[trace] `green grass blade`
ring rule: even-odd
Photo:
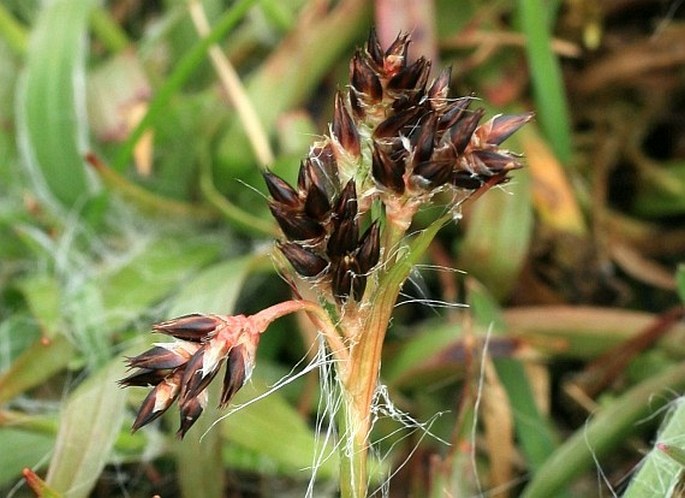
[[[46,479],[47,484],[58,491],[67,494],[71,498],[88,497],[107,462],[121,427],[124,415],[124,408],[127,392],[119,387],[116,381],[125,375],[125,365],[118,356],[104,368],[90,377],[72,393],[62,410],[55,448]]]
[[[655,446],[645,458],[639,470],[631,480],[631,483],[622,498],[668,498],[676,496],[674,493],[683,473],[683,464],[672,458]],[[685,398],[680,397],[674,404],[674,409],[660,431],[658,438],[659,443],[682,445],[682,436],[685,432]]]
[[[150,103],[147,113],[120,148],[112,166],[117,171],[123,171],[127,166],[137,143],[144,133],[162,114],[172,98],[192,75],[197,68],[205,59],[207,51],[211,45],[220,41],[245,15],[256,0],[240,0],[227,10],[213,28],[209,35],[199,41],[191,47],[159,89]]]
[[[87,147],[87,123],[85,113],[85,45],[88,16],[94,0],[59,0],[47,4],[41,11],[33,30],[27,58],[27,65],[17,102],[18,136],[24,166],[34,182],[35,190],[44,202],[57,206],[72,208],[95,190],[95,181],[88,175],[82,155]]]
[[[657,411],[669,401],[668,393],[685,389],[685,362],[673,367],[640,383],[615,400],[581,428],[554,452],[524,490],[522,498],[546,498],[557,495],[577,477],[595,465],[595,459],[601,458],[614,449],[640,428],[639,421]]]
[[[568,164],[571,158],[572,151],[570,118],[560,66],[551,48],[550,24],[548,20],[548,11],[541,0],[520,0],[519,5],[522,28],[527,40],[526,49],[536,102],[536,112],[543,131],[557,156],[563,164]]]
[[[521,448],[530,468],[534,472],[538,472],[557,447],[557,438],[547,419],[540,413],[534,398],[532,389],[522,364],[520,360],[509,358],[499,358],[494,361],[498,376],[506,391],[514,414],[515,427]],[[471,280],[468,285],[469,291],[469,303],[478,323],[485,327],[492,327],[495,334],[501,334],[505,331],[503,319],[496,304],[483,288]]]

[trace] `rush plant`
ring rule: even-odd
[[[450,70],[444,70],[431,80],[431,62],[422,57],[412,63],[407,57],[409,37],[402,34],[384,51],[372,31],[364,48],[357,51],[350,64],[350,86],[336,95],[333,121],[327,134],[313,145],[300,167],[296,185],[291,185],[271,171],[263,175],[270,195],[269,207],[282,232],[273,255],[283,274],[287,276],[296,299],[280,303],[251,316],[188,315],[155,325],[153,330],[176,338],[174,342],[163,343],[127,361],[134,372],[120,383],[125,386],[153,386],[133,424],[135,430],[153,421],[177,401],[181,416],[179,434],[182,438],[207,406],[207,387],[224,368],[220,405],[224,407],[247,380],[254,366],[260,336],[276,318],[297,311],[305,311],[321,334],[334,361],[337,385],[341,392],[344,407],[338,417],[341,496],[366,497],[369,482],[367,460],[370,441],[372,404],[378,388],[382,347],[397,297],[413,266],[441,227],[456,219],[465,201],[474,200],[491,187],[507,182],[509,172],[521,167],[520,156],[502,148],[501,143],[532,118],[532,114],[498,115],[483,123],[484,111],[473,96],[449,97]],[[444,208],[427,228],[415,233],[411,228],[416,212],[430,205]]]

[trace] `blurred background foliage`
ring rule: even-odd
[[[214,424],[221,414],[210,408],[182,443],[174,439],[175,412],[134,435],[128,430],[144,392],[120,390],[115,381],[124,374],[123,356],[138,353],[155,338],[146,332],[154,321],[189,312],[250,313],[289,297],[289,290],[269,260],[275,229],[266,209],[261,171],[267,166],[291,181],[312,139],[327,129],[336,88],[346,84],[349,57],[374,25],[385,46],[401,31],[411,31],[413,56],[428,55],[437,69],[451,65],[455,92],[480,96],[490,113],[534,110],[538,118],[508,145],[525,154],[527,166],[506,187],[489,192],[438,238],[404,290],[387,342],[382,375],[388,393],[379,400],[374,436],[379,461],[378,493],[393,496],[598,496],[610,489],[628,496],[677,496],[683,466],[685,415],[679,395],[685,387],[683,300],[685,293],[685,212],[685,11],[681,3],[644,0],[505,1],[295,0],[190,1],[2,0],[0,12],[0,490],[11,496],[304,496],[335,496],[336,456],[316,427],[321,406],[317,370],[304,368],[316,356],[315,330],[295,318],[280,321],[263,338],[252,383],[239,394],[237,404],[270,394]]]

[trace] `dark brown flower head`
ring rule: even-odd
[[[498,115],[481,125],[485,110],[472,107],[474,96],[449,97],[450,69],[445,69],[430,81],[431,62],[423,57],[408,61],[409,35],[401,34],[383,51],[373,30],[365,46],[354,53],[349,68],[350,84],[346,92],[336,92],[333,120],[327,136],[315,143],[301,165],[296,190],[273,174],[264,175],[271,197],[269,206],[283,232],[284,240],[277,246],[296,274],[309,285],[315,284],[329,301],[342,305],[363,297],[368,278],[376,270],[383,251],[379,234],[381,225],[389,224],[406,231],[419,207],[431,202],[437,192],[446,190],[454,193],[454,203],[458,202],[483,185],[506,181],[506,173],[520,167],[519,157],[499,147],[501,143],[531,118],[531,114]],[[371,227],[361,236],[360,227]]]
[[[178,434],[181,438],[198,418],[207,403],[206,389],[217,375],[223,365],[227,363],[220,405],[224,406],[249,377],[252,370],[260,335],[266,325],[263,321],[241,315],[229,316],[192,314],[155,325],[154,330],[169,334],[187,337],[187,330],[202,331],[202,336],[191,335],[190,340],[184,339],[175,342],[159,344],[138,356],[128,359],[128,366],[138,370],[119,382],[123,387],[136,386],[154,386],[140,407],[132,428],[135,431],[162,415],[177,400],[182,420]]]

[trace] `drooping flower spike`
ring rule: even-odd
[[[137,356],[128,359],[128,367],[137,370],[119,382],[123,386],[153,386],[138,412],[132,427],[134,431],[158,418],[177,400],[181,418],[178,434],[182,438],[205,408],[207,401],[206,389],[226,363],[220,402],[220,406],[225,406],[249,377],[252,371],[260,335],[267,324],[242,315],[230,316],[191,314],[157,324],[152,328],[156,331],[174,337],[177,341],[159,344]]]

